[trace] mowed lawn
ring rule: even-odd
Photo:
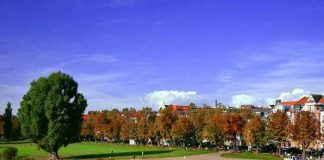
[[[245,159],[263,160],[284,160],[280,157],[269,154],[259,153],[258,154],[249,152],[242,152],[240,153],[224,153],[220,156],[227,158],[230,158]]]
[[[66,147],[62,147],[59,151],[60,158],[69,159],[110,159],[110,157],[113,159],[129,159],[133,158],[134,153],[137,159],[142,159],[142,152],[144,152],[144,158],[157,158],[174,157],[195,155],[200,154],[209,153],[214,152],[209,150],[188,150],[176,148],[168,149],[161,148],[156,146],[151,147],[147,146],[130,146],[126,144],[113,144],[103,143],[85,142],[76,143],[70,144]],[[12,142],[8,144],[4,143],[0,143],[0,152],[4,150],[5,148],[10,146],[18,148],[18,156],[23,157],[28,157],[33,158],[38,160],[47,159],[50,157],[50,154],[42,150],[37,149],[36,145],[28,142]]]

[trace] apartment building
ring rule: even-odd
[[[270,114],[279,111],[285,112],[290,120],[293,121],[295,113],[302,111],[308,111],[313,112],[317,119],[319,120],[320,124],[320,133],[323,134],[324,132],[324,97],[323,95],[315,94],[311,94],[304,96],[298,100],[289,101],[285,101],[277,100],[275,105],[273,105]],[[312,144],[313,149],[314,148],[323,148],[324,144],[322,140],[318,140],[316,143]],[[298,145],[293,142],[291,142],[292,147],[293,146],[297,146]]]

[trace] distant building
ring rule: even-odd
[[[85,115],[83,115],[82,118],[83,121],[87,121],[89,119],[89,115],[87,114]]]
[[[166,108],[169,107],[174,111],[178,113],[180,116],[187,117],[189,113],[190,109],[189,110],[190,106],[181,105],[177,105],[171,104],[169,105],[165,105]]]
[[[251,109],[252,113],[255,115],[257,115],[261,117],[261,119],[266,119],[264,118],[268,117],[269,114],[272,109],[269,107],[258,107],[251,105],[242,105],[241,108],[246,108]]]
[[[139,112],[134,112],[126,115],[122,114],[120,115],[124,117],[125,116],[126,116],[126,120],[127,119],[136,123],[137,123],[138,118],[139,116]]]

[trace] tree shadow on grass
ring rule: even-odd
[[[86,159],[101,158],[105,158],[112,157],[110,158],[119,157],[127,157],[127,156],[131,157],[135,155],[136,157],[141,156],[142,156],[142,152],[141,151],[138,151],[134,152],[122,152],[116,153],[98,154],[90,154],[86,155],[74,156],[63,158],[66,159]],[[156,151],[144,151],[144,156],[147,155],[160,154],[165,153],[169,153],[175,151],[173,150],[158,150]]]
[[[32,142],[24,141],[10,141],[9,143],[1,141],[0,144],[5,144],[9,145],[16,144],[23,144],[30,143]]]

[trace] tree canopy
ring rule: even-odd
[[[308,111],[302,111],[295,114],[293,122],[289,123],[289,133],[290,133],[289,137],[293,140],[297,142],[302,146],[303,156],[305,159],[305,152],[311,143],[320,138],[319,131],[319,120],[317,119],[316,118],[314,114]]]
[[[7,106],[5,110],[4,119],[4,133],[5,137],[7,140],[7,142],[9,142],[11,137],[12,131],[12,112],[11,103],[9,102],[8,101]]]
[[[208,120],[206,125],[203,130],[203,135],[204,139],[208,140],[215,143],[217,147],[221,147],[224,141],[224,134],[222,129],[223,115],[222,110],[219,108],[217,108],[212,118],[213,119]]]
[[[87,102],[83,95],[78,92],[78,83],[70,76],[61,72],[56,72],[46,77],[41,77],[37,80],[32,81],[30,89],[24,96],[19,109],[18,114],[21,124],[22,134],[26,137],[30,138],[32,142],[37,143],[40,148],[52,154],[51,159],[58,159],[58,151],[60,147],[68,145],[74,137],[78,135],[80,131],[83,113],[87,105]]]
[[[278,111],[270,115],[269,120],[268,131],[270,135],[271,138],[277,143],[278,149],[278,153],[281,154],[281,146],[283,142],[287,140],[288,132],[287,127],[288,123],[288,119],[287,114],[280,111]]]
[[[184,146],[189,145],[195,135],[194,129],[194,125],[193,124],[190,120],[189,118],[185,117],[180,117],[172,127],[171,132],[172,139],[176,142],[178,142]]]
[[[253,145],[257,146],[257,151],[258,153],[259,147],[261,147],[264,141],[265,133],[265,124],[262,122],[260,117],[259,116],[255,116],[251,119],[250,119],[244,127],[243,129],[244,135],[244,137],[247,143],[249,143],[250,146],[254,146]]]
[[[233,142],[233,148],[235,152],[237,148],[236,149],[237,136],[243,135],[242,134],[242,129],[244,125],[244,121],[240,114],[235,112],[229,112],[227,113],[226,113],[223,119],[223,129],[225,136],[226,139],[234,141]]]
[[[157,123],[158,129],[163,139],[164,138],[166,140],[170,140],[172,136],[171,137],[171,132],[172,126],[177,120],[178,119],[178,115],[173,111],[172,110],[170,107],[165,107],[167,108],[162,109],[160,115],[157,119]]]

